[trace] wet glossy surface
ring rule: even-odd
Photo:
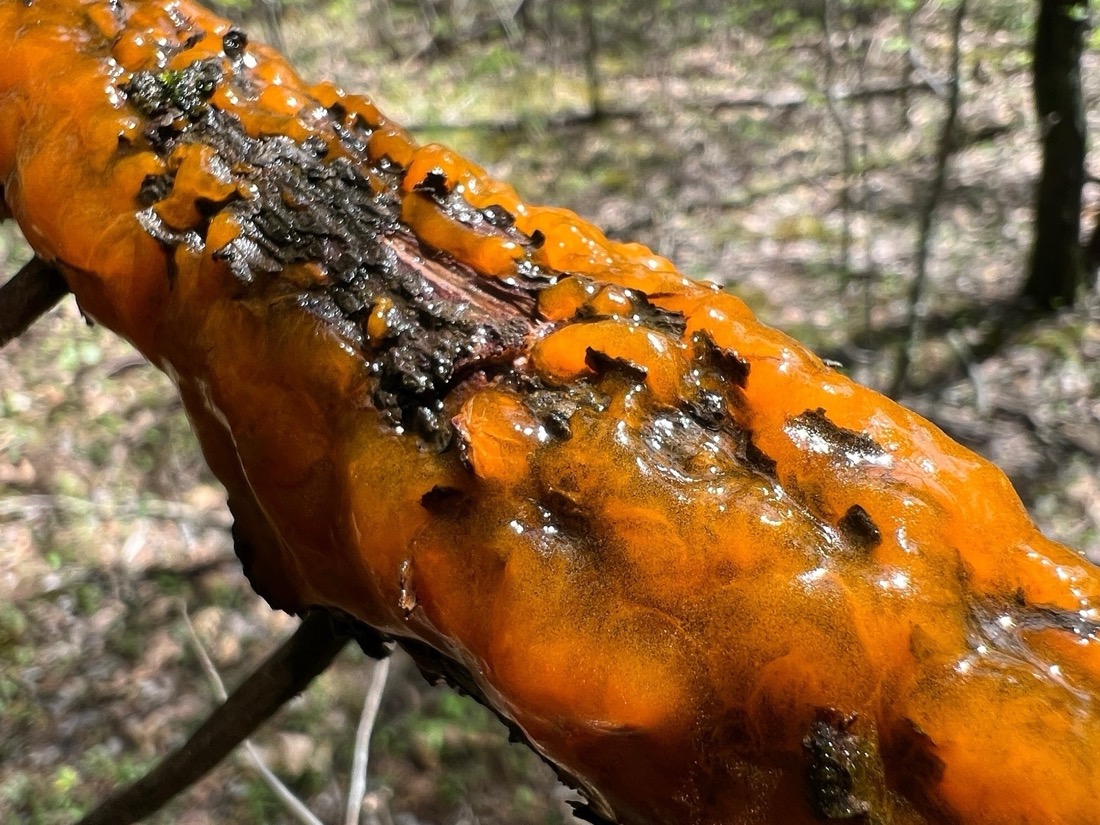
[[[529,205],[477,167],[439,146],[419,147],[368,100],[323,84],[307,88],[281,58],[192,3],[0,0],[0,175],[6,206],[39,254],[61,266],[85,312],[128,338],[176,380],[211,466],[229,489],[249,579],[277,607],[334,606],[394,635],[426,641],[470,671],[485,699],[520,726],[536,747],[586,786],[597,811],[626,823],[801,823],[832,819],[888,823],[1095,823],[1100,791],[1098,570],[1034,530],[1004,475],[917,416],[840,376],[790,338],[759,324],[737,298],[686,279],[643,247],[614,243],[570,212]]]

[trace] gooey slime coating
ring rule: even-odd
[[[615,243],[571,212],[532,205],[444,146],[419,146],[369,100],[324,83],[307,86],[281,57],[190,0],[0,0],[0,178],[5,216],[14,217],[38,255],[60,268],[85,313],[127,338],[176,382],[208,461],[229,492],[244,569],[258,592],[284,611],[330,607],[420,650],[431,648],[591,800],[590,816],[636,825],[668,823],[792,825],[823,821],[1085,825],[1098,820],[1100,740],[1097,569],[1036,531],[1003,474],[919,417],[835,372],[793,340],[759,323],[738,298],[682,277],[669,262],[638,245]]]

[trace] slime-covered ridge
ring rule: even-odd
[[[1097,568],[1037,532],[1003,474],[919,417],[835,372],[790,338],[759,323],[741,301],[713,286],[690,281],[645,247],[614,242],[571,212],[532,205],[444,146],[419,146],[366,98],[303,82],[281,57],[190,0],[0,0],[0,179],[5,205],[39,255],[62,270],[84,312],[131,340],[176,382],[207,459],[228,490],[238,548],[251,583],[275,606],[295,612],[324,606],[400,640],[424,668],[481,697],[592,799],[590,815],[629,824],[798,825],[823,822],[1087,825],[1096,821],[1100,742]]]

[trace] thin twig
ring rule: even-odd
[[[262,14],[261,20],[269,44],[282,54],[286,54],[288,50],[282,26],[283,6],[281,0],[259,0]]]
[[[835,57],[833,49],[833,30],[831,18],[832,0],[825,0],[822,10],[822,55],[824,63],[824,91],[827,111],[839,135],[843,176],[841,188],[841,205],[842,224],[840,268],[845,280],[851,267],[851,240],[852,236],[851,221],[851,184],[853,171],[852,143],[850,126],[841,111],[834,87],[835,65]]]
[[[899,348],[892,381],[886,393],[895,399],[902,393],[907,381],[913,353],[922,337],[926,310],[924,291],[927,279],[927,268],[932,236],[934,216],[945,185],[949,161],[954,148],[954,136],[960,100],[960,72],[962,27],[966,12],[966,0],[958,0],[952,23],[952,46],[948,93],[947,111],[940,132],[934,177],[920,213],[916,256],[916,271],[908,295],[907,333]]]
[[[947,86],[930,70],[920,51],[910,37],[907,52],[907,58],[911,67],[922,79],[925,85],[938,97],[946,100],[950,98],[950,86],[954,81],[949,77]]]
[[[242,742],[249,760],[268,786],[283,803],[293,816],[305,825],[324,825],[305,805],[274,773],[267,765],[263,758],[249,738]],[[180,610],[186,631],[202,667],[219,701],[224,703],[229,698],[222,679],[196,631],[185,605]]]
[[[510,45],[517,46],[521,38],[520,28],[516,21],[516,17],[527,0],[518,0],[512,4],[510,9],[502,0],[490,0],[494,15],[505,33]]]
[[[601,80],[599,70],[599,40],[593,2],[582,2],[583,21],[585,29],[585,42],[584,61],[589,103],[590,116],[593,122],[603,118],[603,110],[601,90]]]
[[[307,615],[293,635],[234,691],[181,747],[167,757],[142,778],[115,793],[82,819],[78,825],[130,825],[156,812],[181,791],[192,786],[289,700],[303,691],[320,673],[324,672],[347,643],[348,637],[338,634],[328,613],[318,610]]]
[[[863,98],[860,102],[860,117],[858,122],[855,152],[856,182],[854,202],[860,211],[861,243],[862,257],[859,265],[852,264],[852,269],[843,273],[846,280],[856,279],[863,298],[862,332],[865,336],[872,326],[873,294],[878,270],[872,240],[875,234],[870,225],[871,217],[867,209],[869,198],[868,173],[870,166],[869,136],[873,120],[873,110],[870,98]],[[874,39],[873,32],[869,37],[864,30],[863,38],[857,50],[860,56],[856,59],[858,86],[866,86],[868,62]]]
[[[975,360],[973,352],[964,336],[956,330],[949,330],[945,336],[947,341],[963,366],[972,385],[974,392],[974,409],[982,417],[988,417],[991,409],[986,385],[981,373],[979,364]]]
[[[390,662],[390,658],[384,658],[375,663],[370,684],[365,699],[356,735],[345,819],[345,825],[358,825],[366,796],[369,750],[369,744],[388,677]]]
[[[107,521],[128,520],[138,518],[146,518],[161,521],[193,523],[200,526],[222,528],[230,526],[228,518],[219,512],[178,502],[156,499],[148,499],[111,504],[58,494],[28,494],[0,499],[0,521],[11,518],[28,520],[52,513],[70,516],[89,517]]]
[[[59,302],[69,292],[68,287],[58,270],[37,257],[26,264],[10,279],[0,287],[0,347],[4,346],[25,331],[40,317]]]
[[[577,109],[570,108],[551,112],[524,114],[518,117],[476,120],[435,120],[412,123],[407,126],[410,132],[484,131],[508,134],[523,131],[535,123],[546,129],[567,128],[590,124],[593,119],[591,108]],[[816,102],[815,96],[806,92],[784,92],[761,95],[746,95],[734,97],[690,97],[670,92],[667,96],[669,105],[681,112],[704,112],[711,116],[731,111],[760,109],[780,112],[793,111]],[[927,83],[870,83],[865,86],[854,88],[834,86],[831,97],[838,102],[856,102],[930,91]],[[653,115],[652,106],[640,105],[611,106],[601,99],[600,114],[601,119],[644,122]]]

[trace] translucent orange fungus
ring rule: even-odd
[[[188,0],[0,0],[0,181],[6,206],[38,254],[62,270],[83,311],[127,338],[175,379],[211,467],[228,488],[247,576],[272,605],[297,613],[311,606],[335,608],[408,644],[429,645],[589,797],[595,814],[629,824],[796,825],[831,819],[878,823],[1092,824],[1100,820],[1099,572],[1034,529],[1005,476],[919,417],[838,374],[789,337],[759,324],[737,298],[687,279],[644,247],[613,242],[571,212],[529,205],[474,164],[439,146],[419,147],[369,101],[326,84],[307,87],[281,57]]]

